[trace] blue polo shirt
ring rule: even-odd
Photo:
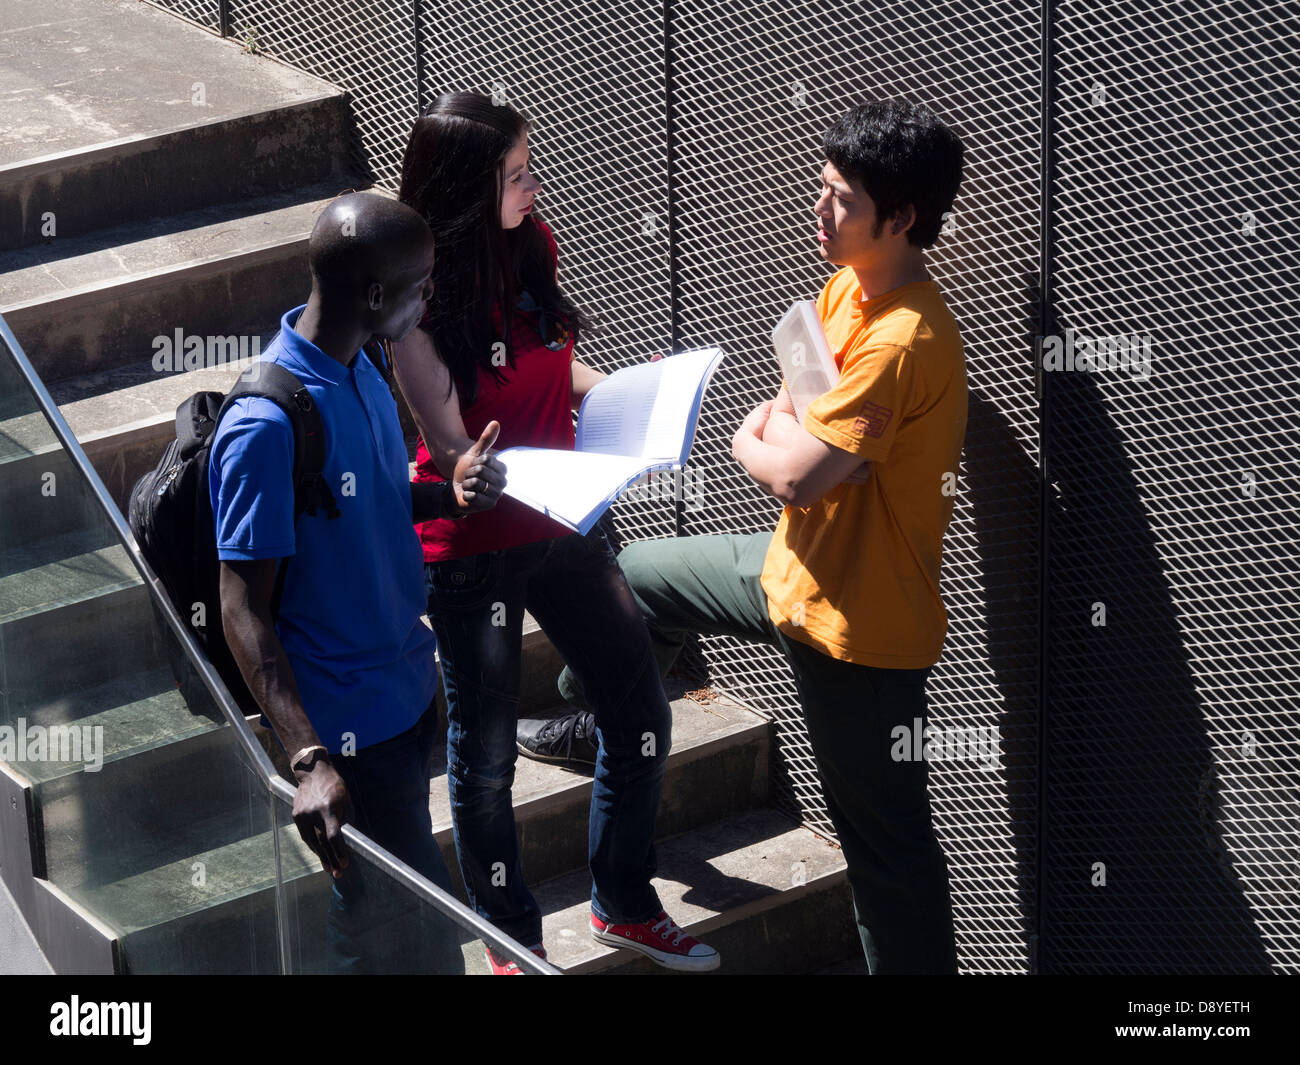
[[[323,511],[294,520],[292,428],[287,416],[270,400],[251,396],[236,401],[221,422],[210,453],[209,484],[220,560],[264,560],[290,557],[277,619],[277,633],[291,664],[304,707],[322,743],[334,754],[348,744],[358,750],[391,738],[414,726],[436,693],[435,636],[420,618],[425,610],[422,548],[413,528],[407,457],[396,405],[383,376],[361,351],[346,368],[293,330],[302,306],[283,316],[280,333],[261,357],[295,372],[317,403],[325,424],[327,453],[323,473],[343,516],[330,520]]]

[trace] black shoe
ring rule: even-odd
[[[544,762],[563,765],[580,764],[595,767],[598,752],[594,715],[589,712],[572,712],[556,718],[546,719],[520,719],[517,726],[517,746],[520,753],[527,757]]]

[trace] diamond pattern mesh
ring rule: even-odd
[[[1048,477],[1056,487],[1049,516],[1048,749],[1044,937],[1052,970],[1236,972],[1300,969],[1296,908],[1300,891],[1299,727],[1296,712],[1300,664],[1296,500],[1300,378],[1292,288],[1298,233],[1294,124],[1300,93],[1294,70],[1297,21],[1293,4],[1163,5],[1146,12],[1124,3],[1059,2],[1058,86],[1052,111],[1057,334],[1150,337],[1150,371],[1062,372],[1049,375]]]
[[[692,463],[696,478],[680,521],[685,534],[771,530],[778,513],[730,460],[730,436],[745,411],[776,391],[769,329],[794,298],[814,297],[828,273],[816,255],[811,224],[821,130],[853,101],[899,94],[930,104],[964,135],[968,173],[952,221],[929,263],[963,329],[971,391],[970,420],[942,577],[950,634],[929,688],[934,725],[1000,728],[1001,766],[936,762],[930,775],[936,826],[950,862],[962,970],[1022,973],[1037,961],[1044,972],[1300,970],[1296,915],[1300,865],[1296,691],[1300,660],[1295,532],[1297,370],[1283,269],[1296,263],[1295,159],[1282,140],[1296,103],[1294,15],[1280,4],[1159,5],[1140,15],[1116,1],[1055,0],[1052,18],[1051,329],[1153,338],[1153,377],[1116,373],[1046,375],[1041,454],[1032,339],[1040,330],[1043,4],[1018,0],[874,3],[862,19],[825,0],[795,6],[757,0],[476,5],[315,0],[232,0],[235,37],[351,91],[358,123],[357,166],[391,189],[417,107],[450,88],[495,93],[531,116],[544,215],[560,241],[562,283],[605,327],[579,353],[605,370],[669,349],[717,343],[729,353],[709,392]],[[770,650],[714,638],[703,646],[715,678],[775,720],[778,802],[812,825],[829,832],[808,742],[785,664]],[[674,506],[645,500],[617,505],[614,522],[628,539],[674,534]],[[215,24],[215,1],[159,0],[159,5]]]
[[[175,13],[196,23],[201,26],[214,32],[219,32],[219,0],[148,0],[152,5]]]

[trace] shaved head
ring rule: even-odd
[[[411,208],[395,200],[371,193],[355,193],[338,197],[328,204],[314,226],[309,243],[309,265],[316,288],[328,296],[364,299],[367,287],[376,282],[386,287],[402,274],[432,245],[432,236],[423,218]]]

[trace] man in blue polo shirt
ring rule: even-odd
[[[298,785],[292,816],[303,838],[334,877],[329,943],[332,968],[349,971],[392,964],[398,956],[374,929],[382,905],[367,909],[358,871],[349,872],[340,829],[348,821],[438,885],[450,890],[450,878],[432,833],[426,769],[433,730],[421,725],[437,688],[434,636],[424,623],[422,552],[411,523],[437,516],[454,517],[493,506],[504,485],[504,469],[487,454],[498,428],[493,422],[449,483],[411,486],[397,407],[384,377],[361,348],[373,338],[399,340],[418,324],[430,293],[434,241],[422,217],[402,204],[371,194],[337,198],[321,214],[308,245],[313,288],[307,303],[283,316],[280,333],[262,357],[295,373],[321,412],[326,438],[325,481],[337,501],[338,515],[305,514],[295,522],[292,426],[275,402],[252,396],[236,401],[223,418],[210,452],[209,487],[216,524],[223,626],[240,670],[289,757]],[[286,566],[276,618],[270,612],[281,560]],[[454,965],[460,954],[446,950],[435,966]]]

